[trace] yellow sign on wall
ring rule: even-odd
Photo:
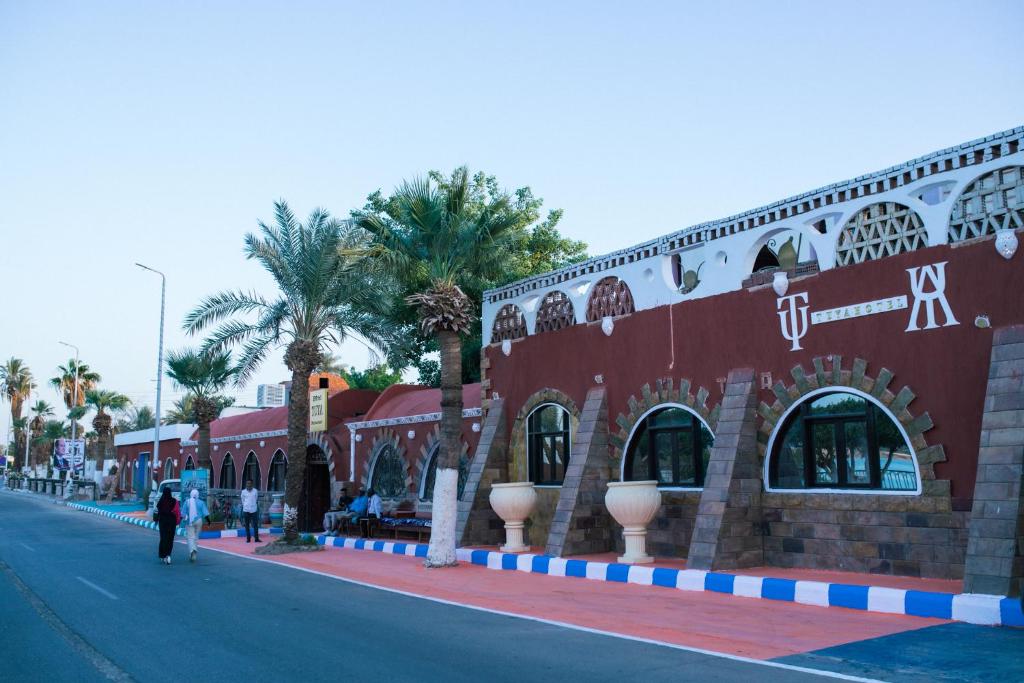
[[[321,432],[327,430],[327,413],[328,389],[320,389],[310,392],[309,409],[309,431],[314,432]]]

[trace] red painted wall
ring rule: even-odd
[[[609,419],[613,432],[616,415],[628,412],[627,398],[639,394],[642,385],[664,377],[687,378],[710,391],[709,409],[722,400],[718,379],[726,377],[730,369],[744,367],[772,373],[773,381],[794,384],[790,370],[799,363],[812,375],[812,358],[840,354],[847,370],[856,356],[868,361],[867,376],[875,377],[884,366],[895,374],[889,388],[894,393],[907,384],[918,396],[909,406],[915,416],[928,411],[935,426],[924,435],[930,445],[943,444],[948,462],[936,464],[936,478],[951,480],[955,506],[968,510],[974,483],[992,331],[975,327],[975,316],[987,313],[994,327],[1024,323],[1024,255],[1008,261],[996,254],[991,238],[972,244],[934,247],[855,266],[834,269],[790,283],[788,294],[808,292],[810,312],[901,295],[908,296],[908,309],[810,326],[798,352],[781,335],[775,294],[769,286],[684,302],[671,307],[675,357],[673,366],[668,305],[616,319],[613,335],[606,338],[597,322],[515,341],[509,358],[501,353],[499,344],[488,347],[490,389],[506,399],[509,426],[527,397],[546,386],[566,392],[581,406],[596,374],[602,374],[608,391]],[[959,325],[905,333],[913,304],[908,268],[947,261],[945,294]],[[771,390],[761,390],[758,397],[770,405],[776,400]],[[945,322],[939,307],[935,306],[938,323]]]

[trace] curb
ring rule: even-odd
[[[459,561],[496,570],[511,570],[560,577],[584,578],[593,580],[728,594],[736,596],[798,603],[823,607],[841,607],[873,612],[960,621],[978,625],[1024,627],[1024,610],[1020,599],[984,594],[959,594],[754,576],[697,570],[685,570],[569,559],[544,555],[503,553],[494,551],[459,548],[455,551]],[[321,545],[425,558],[428,546],[422,544],[318,535],[317,540]]]
[[[69,502],[64,504],[74,509],[92,513],[152,530],[158,530],[158,524],[152,521],[109,511],[98,507]],[[245,535],[244,528],[218,531],[200,531],[198,539],[210,539],[240,537]],[[283,531],[279,528],[271,527],[259,529],[261,534],[279,534]],[[184,531],[180,527],[175,530],[175,536],[184,536]]]

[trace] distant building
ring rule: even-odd
[[[284,385],[280,384],[262,384],[257,386],[257,406],[261,408],[278,407],[286,405],[286,391]]]

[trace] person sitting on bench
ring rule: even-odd
[[[370,489],[366,515],[360,519],[360,524],[361,536],[366,539],[369,535],[370,519],[374,518],[379,520],[382,516],[382,501],[379,495],[374,491]]]
[[[359,524],[361,518],[365,516],[368,508],[368,499],[364,488],[360,488],[358,497],[351,502],[348,507],[350,521],[355,525]]]

